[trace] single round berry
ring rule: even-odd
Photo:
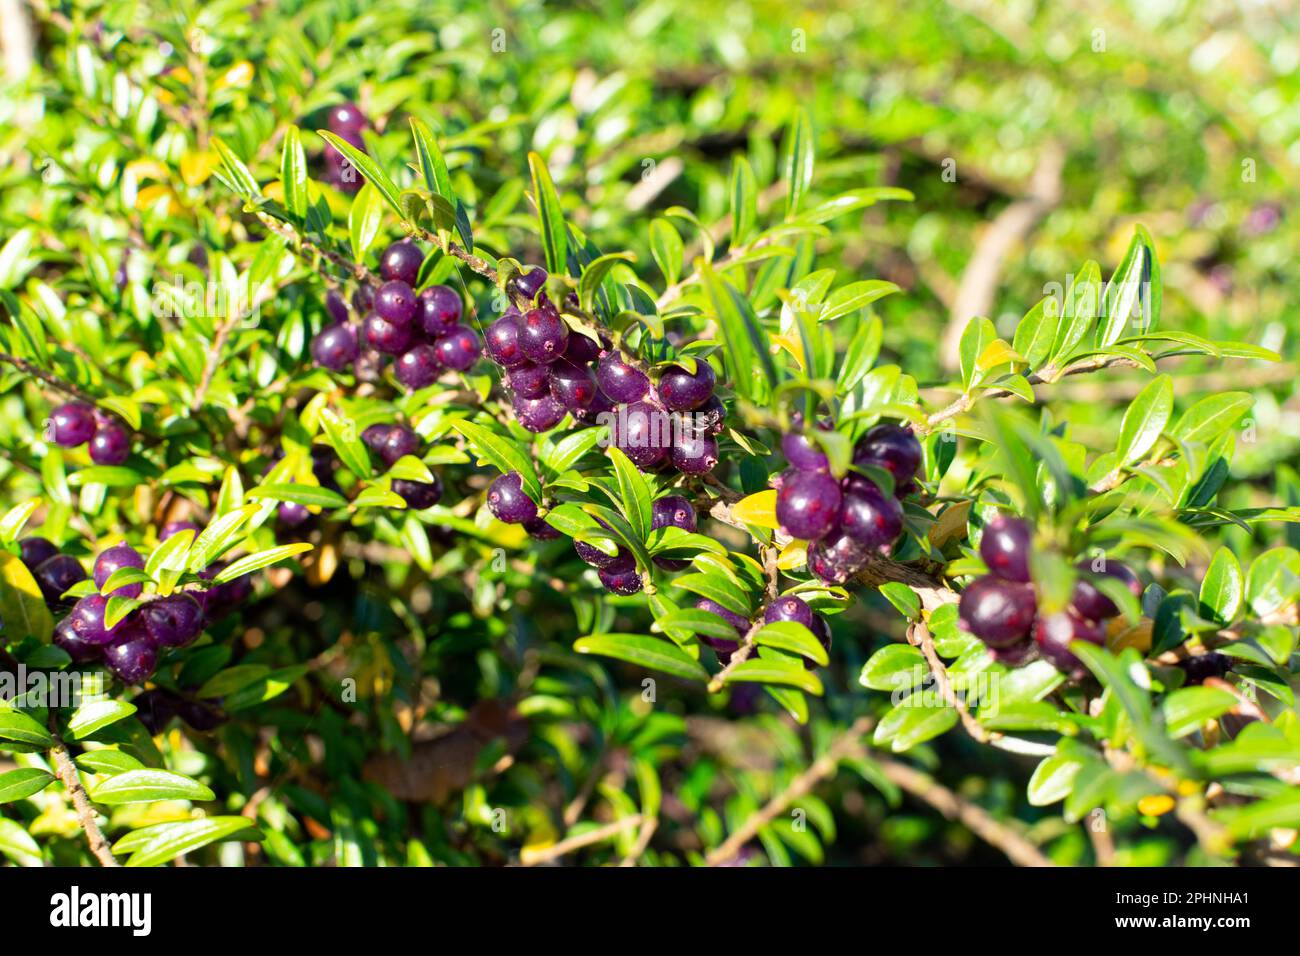
[[[157,649],[142,625],[137,622],[126,629],[122,637],[103,649],[103,660],[109,671],[125,683],[130,684],[141,683],[153,675],[157,664]]]
[[[715,436],[721,434],[725,427],[726,417],[726,408],[716,394],[701,406],[692,412],[696,428]]]
[[[520,367],[528,361],[519,347],[519,313],[509,310],[486,329],[486,352],[489,359],[498,365],[508,370]]]
[[[738,636],[743,639],[751,627],[751,623],[749,619],[708,598],[701,598],[695,603],[696,608],[716,615],[732,626]],[[730,654],[738,648],[740,642],[710,635],[700,634],[700,639],[704,644],[719,653]]]
[[[1187,685],[1200,685],[1208,678],[1221,678],[1225,677],[1232,665],[1232,659],[1218,651],[1209,653],[1193,656],[1179,662],[1179,666],[1185,671]]]
[[[159,542],[164,541],[178,533],[187,530],[193,531],[196,536],[203,530],[195,522],[185,521],[173,521],[163,525],[159,532]]]
[[[180,702],[176,696],[158,689],[154,689],[137,695],[131,702],[136,708],[135,716],[145,727],[152,736],[162,732],[176,715]]]
[[[585,364],[595,361],[600,357],[601,349],[599,342],[584,334],[580,332],[570,335],[562,358],[577,364]]]
[[[102,648],[88,643],[81,639],[76,633],[69,618],[65,616],[55,627],[53,637],[53,644],[68,653],[74,663],[85,663],[98,660],[102,652]]]
[[[385,280],[398,280],[412,287],[416,284],[420,268],[424,257],[418,246],[412,240],[401,240],[388,246],[380,256],[380,273]]]
[[[550,394],[549,366],[526,362],[511,369],[507,378],[507,384],[517,398],[536,399]]]
[[[344,370],[354,362],[360,351],[358,331],[351,323],[343,322],[325,327],[313,338],[310,348],[312,356],[317,365],[335,371]]]
[[[91,645],[105,645],[118,638],[126,619],[118,620],[111,629],[105,622],[108,598],[100,594],[91,594],[78,600],[69,613],[67,618],[73,631],[81,642]]]
[[[617,559],[617,555],[609,555],[589,543],[575,539],[573,543],[575,551],[584,562],[593,567],[602,568],[609,566]]]
[[[693,373],[680,366],[673,366],[664,371],[658,382],[658,391],[664,406],[673,411],[688,411],[702,406],[713,394],[716,378],[714,371],[708,361],[701,357],[696,359],[696,368]]]
[[[86,573],[79,561],[69,555],[57,554],[41,564],[34,570],[33,575],[47,603],[58,603],[64,592],[87,577]]]
[[[919,441],[910,430],[891,423],[881,423],[871,428],[857,444],[853,460],[855,464],[882,468],[890,472],[894,479],[896,494],[902,495],[911,483],[922,463],[922,449]]]
[[[277,510],[277,520],[283,528],[293,528],[303,524],[311,518],[311,514],[307,506],[298,502],[286,501],[279,504]]]
[[[59,406],[52,411],[49,420],[49,438],[62,447],[76,447],[90,440],[96,429],[94,409],[91,405],[81,402],[71,402]]]
[[[420,344],[414,346],[402,354],[394,363],[394,374],[399,383],[413,391],[429,386],[437,379],[440,369],[437,352],[434,347],[427,344]]]
[[[835,524],[841,508],[842,495],[839,483],[827,473],[804,471],[787,471],[783,477],[776,504],[776,517],[780,525],[791,537],[807,540],[817,539],[828,533]]]
[[[612,444],[618,448],[635,464],[643,470],[652,467],[667,458],[671,444],[671,420],[665,411],[646,402],[635,402],[618,407],[610,425]]]
[[[463,326],[457,326],[438,338],[435,344],[438,359],[445,367],[458,371],[465,371],[471,368],[481,353],[481,346],[477,334],[470,328]]]
[[[768,605],[764,613],[764,623],[789,622],[798,623],[812,630],[814,626],[814,615],[812,610],[806,602],[796,596],[788,595],[777,598]]]
[[[1085,619],[1070,611],[1063,611],[1041,616],[1034,627],[1034,639],[1039,653],[1057,669],[1077,679],[1088,673],[1082,663],[1069,647],[1071,641],[1080,640],[1100,646],[1105,642],[1105,632],[1099,624]]]
[[[184,647],[196,641],[203,631],[204,613],[198,602],[187,593],[174,593],[150,602],[140,609],[140,616],[150,638],[156,646]]]
[[[588,407],[593,402],[597,389],[595,378],[589,369],[583,365],[572,364],[566,358],[547,366],[550,392],[554,399],[571,412]]]
[[[364,315],[373,309],[375,297],[375,285],[364,283],[357,287],[353,294],[352,302],[354,310],[358,313]]]
[[[437,337],[457,327],[462,316],[463,306],[461,298],[452,288],[441,285],[434,285],[425,289],[420,293],[418,301],[418,324],[429,337]]]
[[[1003,580],[989,574],[972,582],[961,594],[959,605],[959,617],[962,627],[992,647],[1008,646],[1025,638],[1030,632],[1037,610],[1037,602],[1033,589],[1027,585]]]
[[[1030,559],[1032,532],[1028,523],[1018,518],[999,515],[986,526],[980,544],[980,553],[990,572],[1004,580],[1025,583],[1030,582]]]
[[[1140,579],[1128,566],[1120,562],[1106,560],[1103,571],[1093,572],[1088,562],[1082,562],[1077,565],[1080,575],[1076,580],[1071,597],[1071,607],[1083,617],[1098,621],[1118,616],[1120,610],[1113,600],[1096,587],[1092,580],[1099,576],[1112,577],[1122,582],[1135,597],[1141,599],[1143,589]]]
[[[20,539],[20,558],[22,562],[30,571],[59,553],[57,547],[47,539],[37,536],[31,536]]]
[[[783,436],[781,444],[782,452],[791,466],[799,470],[826,471],[829,467],[829,459],[817,443],[803,434],[791,433]]]
[[[435,476],[432,482],[424,482],[402,479],[395,479],[392,483],[392,490],[400,496],[406,503],[408,507],[414,510],[424,510],[433,506],[442,498],[443,488],[440,480]]]
[[[697,528],[697,516],[693,505],[685,498],[679,495],[669,495],[656,500],[652,507],[652,529],[675,527],[688,532],[695,532]],[[657,565],[666,570],[679,571],[689,566],[690,561],[657,556],[653,559]]]
[[[840,520],[842,530],[864,547],[885,554],[890,554],[893,544],[903,531],[903,509],[895,498],[887,496],[870,480],[859,476],[851,476],[844,484]]]
[[[421,442],[419,436],[411,429],[403,425],[391,424],[378,424],[367,427],[362,434],[362,440],[387,466],[391,466],[406,455],[418,455]]]
[[[998,663],[1011,668],[1020,667],[1034,659],[1037,653],[1037,646],[1034,641],[1025,639],[1005,647],[989,647],[988,649],[994,660]]]
[[[586,425],[597,424],[608,424],[609,418],[603,416],[609,416],[614,410],[615,406],[602,390],[597,388],[593,400],[589,406],[570,412],[576,420]]]
[[[395,325],[409,326],[415,317],[417,306],[415,294],[410,285],[400,280],[391,280],[381,285],[376,295],[374,309],[377,315]]]
[[[325,301],[326,308],[335,323],[344,323],[348,321],[350,315],[348,306],[341,293],[336,289],[328,289]]]
[[[561,533],[540,517],[523,524],[524,529],[533,538],[539,540],[555,540],[562,537]]]
[[[507,292],[512,296],[530,303],[534,300],[548,279],[548,273],[540,267],[533,267],[527,270],[512,275],[506,284]]]
[[[371,349],[384,354],[396,355],[406,351],[411,346],[413,339],[413,329],[408,325],[397,325],[372,312],[364,319],[363,330],[366,343]]]
[[[331,108],[327,116],[327,124],[330,130],[338,135],[342,135],[347,132],[358,133],[368,125],[368,121],[365,115],[354,103],[344,102]]]
[[[97,588],[102,588],[115,571],[125,568],[144,569],[146,560],[136,549],[127,544],[123,543],[109,548],[99,554],[93,567],[93,579]],[[142,584],[135,583],[116,588],[112,595],[128,598],[138,598],[142,591]]]
[[[691,475],[702,475],[708,473],[718,462],[718,447],[715,439],[709,435],[692,433],[693,429],[678,429],[670,451],[670,463],[681,472]]]
[[[102,421],[97,425],[89,445],[89,456],[94,463],[101,465],[122,465],[129,457],[131,445],[129,432],[123,425],[113,420]]]
[[[638,401],[645,397],[649,389],[649,379],[644,372],[626,362],[618,351],[610,351],[599,360],[596,374],[599,387],[612,401],[620,403],[629,403]]]
[[[612,593],[625,596],[636,594],[642,590],[643,583],[633,558],[630,553],[621,550],[613,562],[597,571],[597,575],[603,586]]]
[[[547,364],[556,360],[563,354],[569,337],[568,328],[559,315],[553,309],[537,308],[525,313],[520,323],[519,346],[523,354],[528,360],[541,364]]]
[[[821,580],[830,584],[844,584],[864,566],[869,558],[869,552],[852,537],[837,529],[821,538],[810,542],[807,554],[808,570]]]
[[[548,394],[536,399],[531,399],[516,397],[513,406],[517,419],[524,428],[535,433],[545,432],[558,425],[566,415],[566,409]]]
[[[496,478],[489,488],[486,497],[489,510],[501,521],[513,524],[521,524],[532,521],[537,518],[537,504],[527,495],[522,486],[522,478],[518,472],[509,472]]]

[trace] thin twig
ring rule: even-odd
[[[74,384],[66,381],[25,359],[5,353],[0,353],[0,362],[11,364],[21,372],[37,379],[56,391],[88,403],[94,404],[95,400],[94,396]]]
[[[79,824],[86,834],[91,851],[104,867],[116,867],[120,865],[111,850],[109,842],[102,833],[95,818],[96,814],[81,783],[77,769],[55,727],[54,714],[50,715],[50,727],[56,743],[50,750],[58,776],[72,800]]]
[[[936,686],[945,702],[955,709],[963,726],[971,737],[981,743],[989,743],[1002,735],[995,732],[991,733],[983,728],[970,712],[963,698],[959,697],[954,688],[950,677],[934,646],[933,638],[925,624],[918,621],[911,624],[908,629],[908,642],[920,649],[935,679]]]
[[[522,866],[531,866],[550,861],[581,848],[602,842],[623,832],[641,826],[643,816],[635,814],[561,841],[550,846],[536,850],[524,849],[521,853],[520,861]]]

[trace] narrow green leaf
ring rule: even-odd
[[[1170,417],[1173,404],[1173,383],[1168,375],[1160,375],[1143,388],[1127,409],[1121,424],[1119,441],[1116,450],[1117,460],[1122,465],[1132,464],[1146,454],[1156,442]]]
[[[811,119],[806,108],[800,107],[796,111],[786,132],[784,146],[784,174],[788,187],[786,210],[786,219],[791,218],[797,213],[813,177],[814,165],[814,140]]]
[[[285,208],[297,219],[305,218],[309,205],[307,166],[299,130],[296,125],[290,125],[284,136],[281,161],[281,177]]]
[[[212,579],[214,584],[221,584],[302,553],[312,550],[313,545],[304,541],[275,547],[238,559],[223,570]]]
[[[103,699],[84,702],[75,712],[68,722],[68,734],[73,739],[84,739],[100,729],[135,713],[137,709],[133,704],[121,700]]]
[[[180,800],[205,801],[216,799],[212,789],[184,775],[156,769],[141,769],[118,774],[101,783],[91,792],[90,797],[94,802],[111,806],[176,799]]]
[[[0,804],[16,801],[33,795],[45,789],[56,778],[47,771],[39,768],[20,768],[0,775]]]
[[[567,274],[567,228],[555,188],[545,162],[539,154],[530,151],[528,158],[532,180],[533,195],[536,204],[541,238],[548,271],[552,276]]]
[[[160,824],[134,831],[115,844],[113,848],[116,853],[133,853],[125,863],[127,867],[156,866],[215,842],[233,839],[244,841],[262,840],[262,834],[246,818],[237,816],[205,817],[205,818]]]
[[[325,130],[318,130],[321,136],[347,158],[366,180],[374,186],[389,205],[400,217],[405,218],[400,199],[400,191],[374,159],[332,132]]]
[[[708,673],[700,663],[675,644],[666,640],[641,635],[617,633],[587,635],[574,642],[574,650],[580,653],[593,653],[622,660],[688,680],[704,682],[708,680]]]

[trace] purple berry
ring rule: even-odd
[[[173,521],[163,525],[159,532],[159,538],[160,542],[166,540],[174,535],[186,530],[190,530],[194,532],[196,536],[203,530],[195,522],[185,521]]]
[[[891,423],[881,423],[869,430],[856,446],[853,462],[858,465],[868,465],[885,469],[894,477],[896,494],[902,495],[911,483],[922,463],[922,448],[916,437],[910,430]]]
[[[49,437],[57,444],[63,447],[76,447],[90,440],[96,429],[96,423],[93,406],[82,402],[71,402],[59,406],[52,411],[49,420]]]
[[[277,519],[283,528],[294,528],[306,522],[311,518],[311,514],[307,506],[298,502],[286,501],[279,504],[277,510]]]
[[[670,452],[670,463],[681,472],[691,475],[700,475],[708,473],[718,462],[718,447],[715,438],[704,434],[693,434],[693,429],[680,428],[675,436]]]
[[[402,326],[409,326],[415,317],[417,306],[414,292],[409,284],[399,280],[391,280],[381,285],[376,295],[374,309],[377,315],[395,325]]]
[[[47,603],[54,604],[59,602],[63,593],[87,577],[86,573],[79,561],[69,555],[57,554],[41,564],[34,570],[33,575]]]
[[[135,549],[129,545],[122,543],[109,548],[98,555],[93,568],[93,579],[97,588],[102,588],[112,574],[123,568],[143,569],[146,565],[143,556]],[[114,591],[112,595],[130,598],[138,598],[142,591],[142,583],[123,585]]]
[[[786,471],[783,476],[782,483],[777,495],[776,516],[781,527],[792,537],[807,540],[817,539],[828,533],[835,524],[841,508],[842,496],[838,482],[826,473],[802,471]]]
[[[70,626],[79,640],[86,644],[99,646],[111,643],[121,632],[125,619],[118,621],[111,629],[106,625],[105,620],[108,598],[100,594],[92,594],[79,599],[67,616]]]
[[[685,498],[679,495],[669,495],[654,501],[652,508],[652,529],[675,527],[688,532],[695,532],[697,528],[697,516],[693,505]],[[689,566],[690,561],[656,556],[653,561],[664,570],[679,571]]]
[[[673,366],[665,370],[659,379],[658,388],[659,395],[665,407],[673,411],[688,411],[702,406],[713,394],[716,378],[714,371],[706,359],[701,357],[696,359],[696,371],[692,373],[679,366]]]
[[[507,281],[507,292],[512,296],[530,303],[534,301],[538,293],[542,288],[549,277],[547,272],[539,267],[533,267],[512,276]]]
[[[608,565],[597,570],[597,575],[603,586],[612,593],[625,596],[636,594],[642,590],[643,583],[631,554],[620,549],[619,555]]]
[[[692,412],[695,427],[702,430],[706,433],[715,436],[721,433],[725,428],[726,414],[725,407],[719,398],[715,395],[704,404]]]
[[[517,419],[524,428],[535,433],[545,432],[559,424],[566,415],[566,409],[548,394],[536,399],[516,397],[513,406]]]
[[[184,647],[194,642],[202,633],[204,622],[204,613],[198,602],[187,593],[175,593],[150,602],[140,609],[140,614],[149,637],[156,646]]]
[[[328,289],[325,301],[326,308],[335,323],[344,323],[348,321],[350,315],[348,306],[341,293],[336,289]]]
[[[1193,656],[1179,662],[1179,666],[1185,671],[1187,685],[1201,685],[1208,678],[1224,678],[1232,665],[1232,659],[1220,652],[1211,652]]]
[[[990,572],[1005,580],[1023,583],[1030,582],[1030,559],[1032,532],[1028,523],[1018,518],[999,515],[986,526],[979,547],[980,553]]]
[[[872,481],[858,476],[852,476],[845,482],[840,517],[841,529],[864,547],[885,554],[890,554],[893,544],[903,531],[903,510],[895,498],[886,496]]]
[[[744,616],[731,611],[722,605],[708,598],[701,598],[695,603],[695,608],[717,615],[733,627],[739,637],[743,639],[749,631],[751,624],[750,620]],[[731,653],[739,646],[739,642],[734,642],[724,638],[719,638],[707,635],[700,635],[700,641],[714,650],[723,653]]]
[[[541,364],[550,364],[562,355],[567,344],[569,334],[567,326],[553,309],[536,308],[525,313],[520,322],[519,347],[525,357],[531,361]]]
[[[412,240],[403,240],[393,243],[386,248],[380,257],[380,273],[385,280],[398,280],[412,287],[416,284],[420,268],[424,257],[418,246]]]
[[[1083,617],[1096,622],[1117,616],[1120,612],[1119,606],[1091,582],[1098,575],[1113,577],[1122,582],[1137,599],[1141,598],[1143,588],[1139,578],[1128,566],[1116,561],[1107,560],[1103,571],[1094,574],[1086,561],[1076,566],[1081,573],[1076,580],[1071,597],[1071,607]]]
[[[810,572],[826,583],[835,584],[844,584],[864,566],[869,558],[869,552],[852,537],[836,529],[822,538],[813,541],[808,545],[807,562]]]
[[[778,598],[767,606],[764,615],[764,623],[771,623],[787,621],[801,624],[811,630],[814,625],[814,615],[808,604],[797,596],[787,595]]]
[[[353,295],[352,302],[354,310],[359,314],[364,315],[368,313],[373,309],[375,296],[375,286],[368,283],[363,283],[357,287]]]
[[[588,407],[594,399],[597,389],[595,378],[587,368],[562,359],[548,366],[549,372],[549,386],[552,397],[569,411],[575,411]]]
[[[490,360],[508,370],[523,366],[528,361],[519,347],[519,313],[511,309],[489,326],[486,332],[486,351]]]
[[[1010,668],[1020,667],[1030,662],[1037,655],[1037,646],[1033,640],[1022,640],[1005,647],[988,647],[989,651],[996,662]]]
[[[68,653],[74,663],[83,663],[98,660],[102,652],[101,647],[87,643],[78,636],[74,630],[70,619],[66,617],[54,628],[53,644]]]
[[[310,348],[312,356],[317,365],[335,371],[345,370],[359,355],[359,339],[356,327],[350,323],[342,322],[325,328],[313,338]]]
[[[59,553],[57,547],[47,539],[37,536],[30,536],[19,540],[21,561],[30,571]]]
[[[462,315],[463,305],[461,298],[451,287],[436,285],[425,289],[420,293],[418,303],[418,324],[429,337],[437,337],[457,327]]]
[[[443,488],[440,480],[435,475],[432,483],[401,479],[395,479],[392,483],[392,490],[403,498],[409,508],[416,510],[424,510],[433,506],[441,499]]]
[[[576,420],[584,424],[605,424],[609,419],[601,417],[613,412],[615,406],[603,392],[598,387],[591,404],[585,408],[574,410],[571,413]]]
[[[99,422],[89,443],[89,454],[92,461],[100,465],[122,465],[129,456],[131,447],[130,434],[124,426],[113,420]]]
[[[445,367],[458,371],[465,371],[471,368],[481,353],[481,346],[477,334],[470,328],[463,326],[457,326],[437,339],[435,346],[438,358]]]
[[[1037,611],[1037,601],[1033,590],[1029,585],[1005,581],[990,574],[977,579],[963,590],[959,604],[959,619],[963,628],[990,646],[1003,647],[1019,642],[1029,634]]]
[[[550,394],[549,366],[526,362],[510,370],[507,379],[507,383],[517,398],[537,399]]]
[[[421,443],[418,435],[406,426],[394,424],[377,424],[367,427],[362,434],[362,440],[370,450],[377,454],[384,463],[390,467],[405,455],[418,455]]]
[[[368,121],[365,115],[354,103],[344,102],[331,108],[327,116],[327,124],[330,130],[340,136],[346,133],[358,133],[367,127]]]
[[[148,679],[154,673],[157,663],[157,650],[142,623],[132,622],[115,642],[105,647],[103,651],[103,658],[108,670],[126,684],[138,684]]]
[[[1070,641],[1081,640],[1100,646],[1105,644],[1105,633],[1100,625],[1080,617],[1068,610],[1043,616],[1038,619],[1034,628],[1034,639],[1039,653],[1057,669],[1076,679],[1086,675],[1086,669],[1078,658],[1069,648]]]
[[[575,551],[584,562],[593,567],[602,568],[609,566],[616,560],[617,555],[610,555],[600,550],[593,545],[589,543],[575,539],[573,543]]]
[[[497,477],[489,487],[486,498],[489,509],[495,517],[504,522],[514,524],[521,524],[533,521],[538,516],[536,503],[527,495],[522,486],[522,479],[518,472],[510,472]]]
[[[406,351],[413,342],[413,329],[408,325],[395,324],[382,317],[377,313],[371,313],[365,317],[363,325],[365,339],[368,346],[378,352],[395,355]]]
[[[427,344],[420,344],[414,346],[399,357],[394,364],[394,374],[399,383],[413,391],[429,386],[437,379],[440,368],[437,352],[434,347]]]
[[[136,716],[152,736],[162,732],[176,715],[179,703],[179,699],[168,693],[156,689],[139,694],[131,702],[136,708]]]
[[[581,332],[577,332],[570,335],[562,358],[576,364],[584,364],[596,361],[600,357],[601,347],[599,343]]]
[[[795,469],[814,471],[825,471],[829,469],[829,460],[816,442],[801,434],[791,433],[783,436],[781,444],[783,453],[790,465]]]
[[[597,368],[597,381],[602,391],[612,400],[619,403],[629,403],[638,401],[645,397],[649,389],[649,380],[645,373],[625,361],[622,355],[616,351],[611,351],[599,360]]]
[[[610,426],[610,437],[614,446],[619,448],[633,463],[643,470],[654,466],[667,457],[671,443],[671,420],[665,411],[647,402],[635,402],[619,406]]]

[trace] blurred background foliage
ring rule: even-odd
[[[856,4],[655,0],[645,3],[448,3],[441,0],[37,3],[28,8],[32,53],[24,59],[18,20],[6,20],[5,82],[0,100],[0,241],[26,230],[26,247],[0,260],[0,286],[17,289],[88,355],[84,374],[140,383],[166,335],[148,316],[155,282],[202,280],[211,263],[248,263],[260,232],[215,177],[214,135],[233,146],[263,182],[277,178],[281,136],[296,123],[316,164],[325,110],[350,98],[377,123],[370,149],[393,171],[409,151],[408,115],[435,121],[480,246],[529,262],[542,259],[524,194],[529,150],[546,155],[568,218],[608,249],[633,249],[642,273],[655,278],[649,223],[673,205],[692,209],[725,248],[732,157],[749,157],[764,206],[780,201],[779,139],[796,106],[809,107],[817,136],[816,200],[862,185],[900,185],[917,199],[864,209],[815,242],[818,265],[850,278],[890,278],[906,290],[879,303],[888,355],[921,382],[941,386],[951,373],[951,331],[979,311],[1008,336],[1020,315],[1091,256],[1110,274],[1140,220],[1156,237],[1164,278],[1164,324],[1213,338],[1252,341],[1293,357],[1297,323],[1289,262],[1300,236],[1300,9],[1288,2],[887,2]],[[827,734],[862,702],[856,676],[872,650],[898,635],[903,624],[876,595],[837,619],[826,696],[806,729],[790,724],[771,704],[733,692],[727,702],[663,682],[654,707],[643,701],[637,671],[575,658],[568,645],[612,604],[567,585],[581,569],[572,555],[521,548],[504,568],[490,562],[493,541],[431,529],[430,575],[393,553],[371,562],[347,556],[327,590],[285,572],[261,583],[258,603],[228,629],[239,660],[277,667],[312,661],[312,681],[206,735],[168,734],[161,743],[269,833],[260,851],[226,843],[222,863],[255,851],[274,863],[506,863],[522,845],[546,848],[573,826],[656,808],[661,829],[642,859],[662,865],[695,861],[809,764]],[[776,862],[971,863],[1003,860],[966,828],[901,795],[866,758],[799,803],[812,827],[770,826],[748,853]],[[1294,361],[1232,367],[1197,356],[1180,361],[1179,395],[1257,384],[1254,443],[1238,443],[1232,504],[1300,503],[1294,464],[1300,428]],[[1084,831],[1025,803],[1024,784],[1036,761],[987,749],[953,733],[913,753],[943,784],[1017,826],[1061,864],[1091,861]],[[263,311],[276,343],[250,342],[248,360],[303,363],[306,331],[322,322],[318,287],[290,280]],[[1105,435],[1144,379],[1118,372],[1059,385],[1070,421]],[[1116,861],[1160,865],[1182,860],[1186,842],[1158,820],[1133,821]],[[0,443],[30,446],[38,429],[16,375],[0,372]],[[41,493],[40,481],[14,461],[0,462],[0,501]],[[84,534],[123,532],[147,503],[114,502]],[[1224,532],[1243,559],[1295,531]],[[582,858],[614,862],[638,848],[636,828]],[[384,755],[409,753],[453,770],[416,774]],[[72,837],[58,852],[75,859],[76,835],[50,805],[47,831]],[[336,705],[344,681],[353,679],[361,706]],[[1170,569],[1172,580],[1196,587],[1202,568]],[[346,216],[347,198],[327,190],[337,216]],[[689,255],[699,254],[698,236],[683,227]],[[466,468],[462,488],[484,484]]]

